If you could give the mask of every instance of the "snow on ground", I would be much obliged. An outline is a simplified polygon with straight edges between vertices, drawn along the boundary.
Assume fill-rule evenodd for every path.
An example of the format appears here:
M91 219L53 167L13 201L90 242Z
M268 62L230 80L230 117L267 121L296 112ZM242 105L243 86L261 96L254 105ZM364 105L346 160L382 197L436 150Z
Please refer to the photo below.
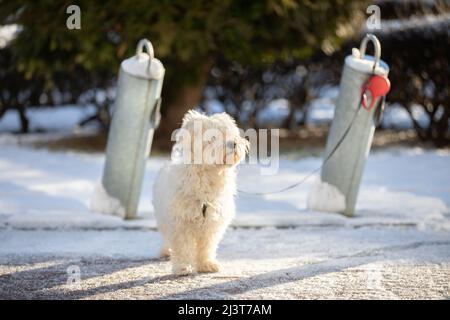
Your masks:
M0 298L111 299L158 298L162 299L203 298L247 299L384 298L391 299L450 298L450 154L449 150L391 149L372 153L367 161L355 218L347 218L338 214L313 212L306 209L307 196L318 176L289 191L260 197L240 194L237 198L237 217L220 246L218 256L223 265L221 273L181 277L171 276L169 262L157 259L161 239L152 216L151 191L156 172L168 158L151 156L147 164L142 196L139 206L139 219L124 221L117 217L89 212L88 207L93 191L102 174L104 155L69 152L55 152L27 147L22 141L37 139L37 134L29 137L2 134L0 138ZM271 176L262 176L257 165L244 165L239 168L239 189L256 192L277 190L302 179L306 174L320 166L322 160L314 157L299 159L294 155L281 157L278 174ZM69 285L73 270L79 270L80 281Z
M62 107L51 107L29 108L27 111L27 115L30 121L30 131L67 131L76 128L77 124L89 116L95 113L95 108L92 106L81 107L76 105L70 105ZM20 131L20 121L18 113L14 110L8 110L0 120L0 132L9 132Z
M51 107L27 108L27 116L30 122L29 126L30 132L40 132L65 133L79 130L78 123L96 113L95 107L91 105L82 107L75 105L68 105L61 107ZM307 117L307 123L315 125L322 124L331 123L334 115L334 108L339 92L338 86L325 86L318 91L317 97L310 102ZM257 114L257 123L262 126L267 125L275 128L280 126L289 114L289 102L285 99L276 99L267 104L267 106ZM383 117L382 124L383 128L404 129L408 129L413 128L413 123L407 111L400 104L388 104ZM0 133L19 132L21 128L19 116L15 110L8 110L0 120ZM428 125L429 119L422 107L414 104L411 108L414 119L424 128ZM213 99L207 101L207 109L209 113L223 112L224 108L220 101ZM302 112L300 109L295 116L298 121L302 118ZM90 128L82 128L85 131Z
M234 226L276 226L337 225L360 226L371 224L411 224L448 230L450 226L448 218L450 199L450 153L446 151L425 151L421 149L406 149L374 153L368 160L358 203L356 216L351 219L332 213L311 212L306 210L307 196L318 176L314 177L298 187L282 193L269 195L263 197L240 194L237 199L238 212ZM0 151L0 228L41 229L67 228L71 229L154 228L155 224L152 214L151 193L153 179L157 171L168 158L152 157L148 162L139 209L140 219L125 222L119 218L91 213L89 209L89 202L97 182L101 178L104 156L68 152L64 153L18 147L11 144L3 144ZM322 159L310 158L296 161L281 157L278 174L270 176L261 176L258 165L244 165L239 170L239 188L247 192L263 192L277 190L301 180L306 174L320 166Z
M406 19L402 19L382 20L381 25L378 32L383 32L387 33L402 30L422 28L423 29L427 27L438 27L441 25L445 27L450 23L450 14L447 13L443 14L436 15L432 14L428 14L423 16L413 16ZM373 30L367 30L367 27L365 27L364 32L373 32Z
M12 24L8 25L4 25L0 26L0 49L4 48L5 47L9 44L9 42L13 40L21 30L20 26L16 24Z
M278 229L273 228L253 229L237 229L228 231L219 249L219 259L222 263L222 271L218 273L178 277L171 275L169 262L153 258L151 251L160 244L160 236L154 231L127 231L123 230L95 231L15 231L11 230L0 232L0 242L5 245L0 247L0 298L103 299L264 299L423 299L441 299L450 297L450 240L447 232L420 231L414 228L374 228L366 227L354 229L330 227L312 228ZM74 271L79 275L79 282L69 283Z
M180 278L170 275L170 263L156 258L161 241L152 217L151 194L152 182L156 172L166 158L152 157L148 162L140 207L140 219L129 221L88 211L89 200L102 171L103 155L39 150L19 146L5 136L0 143L0 298L110 299L149 298L175 299L190 298L298 299L333 298L448 298L450 294L450 185L450 153L444 150L396 149L372 153L367 164L355 218L346 218L337 214L306 211L306 199L314 179L288 192L262 197L239 195L237 199L237 218L221 244L218 254L223 266L221 273ZM297 181L321 163L319 158L293 159L283 157L280 163L279 173L274 176L261 176L257 166L243 165L239 171L239 187L246 191L271 191ZM73 284L67 284L73 270L79 270L81 280Z

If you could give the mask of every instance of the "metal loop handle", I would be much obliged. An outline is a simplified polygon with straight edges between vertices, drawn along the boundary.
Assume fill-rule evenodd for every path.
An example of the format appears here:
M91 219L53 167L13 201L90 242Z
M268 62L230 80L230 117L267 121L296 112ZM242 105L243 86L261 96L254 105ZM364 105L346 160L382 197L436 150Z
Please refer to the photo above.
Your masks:
M149 59L147 69L147 70L150 75L150 71L151 63L154 58L154 51L153 47L151 43L148 39L141 39L138 44L136 50L136 55L140 55L139 54L144 52L144 48L146 49L148 56L149 54Z
M374 48L374 65L373 70L375 70L380 60L381 56L381 45L377 37L373 34L367 34L363 39L361 43L359 51L360 51L360 58L364 58L367 46L368 41L372 41Z
M138 44L136 50L136 55L142 53L144 48L146 49L147 53L150 57L152 60L154 57L154 51L153 47L151 43L148 39L141 39Z

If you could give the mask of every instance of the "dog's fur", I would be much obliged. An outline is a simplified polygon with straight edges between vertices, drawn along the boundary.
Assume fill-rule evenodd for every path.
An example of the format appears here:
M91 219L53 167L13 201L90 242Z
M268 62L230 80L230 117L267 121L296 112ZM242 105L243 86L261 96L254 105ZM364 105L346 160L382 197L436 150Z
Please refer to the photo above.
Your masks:
M248 141L240 136L238 127L233 119L226 113L215 114L210 117L192 110L185 115L181 128L190 133L187 143L188 148L194 149L195 141L203 141L202 151L211 146L211 141L204 141L205 130L212 129L219 130L223 135L223 141L216 141L215 150L222 148L223 155L220 161L212 163L189 164L173 161L161 169L154 183L153 196L153 203L159 231L162 233L164 243L161 252L161 256L170 256L174 273L184 275L199 272L215 272L219 271L220 266L216 259L216 249L227 227L234 216L235 210L234 197L236 190L236 165L244 159L249 147ZM174 148L185 141L185 137L178 137ZM202 128L198 128L195 124L201 124ZM230 140L232 148L229 152Z

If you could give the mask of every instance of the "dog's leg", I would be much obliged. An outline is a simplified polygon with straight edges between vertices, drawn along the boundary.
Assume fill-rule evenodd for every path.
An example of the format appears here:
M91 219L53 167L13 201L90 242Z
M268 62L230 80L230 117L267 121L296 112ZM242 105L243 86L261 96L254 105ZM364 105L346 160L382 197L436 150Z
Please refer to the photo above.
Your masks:
M171 255L172 267L173 273L180 275L186 275L194 273L193 263L195 260L195 247L196 243L192 234L185 226L181 225L177 228L174 228L171 239Z
M216 259L216 253L218 245L222 237L225 229L221 229L211 230L198 236L197 251L197 270L200 272L218 272L220 269L220 265Z
M171 250L170 248L168 234L166 225L160 222L159 222L158 226L158 230L159 230L162 236L162 244L159 255L161 259L166 259L170 257Z

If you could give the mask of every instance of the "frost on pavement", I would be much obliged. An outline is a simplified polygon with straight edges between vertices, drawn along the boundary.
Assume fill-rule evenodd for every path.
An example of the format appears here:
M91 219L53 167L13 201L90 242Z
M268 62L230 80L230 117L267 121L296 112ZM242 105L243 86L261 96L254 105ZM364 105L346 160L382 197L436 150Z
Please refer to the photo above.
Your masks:
M345 196L334 186L330 184L323 182L319 180L313 187L308 197L307 205L310 210L326 212L341 212L345 210Z
M99 182L96 187L93 195L90 202L90 210L96 212L106 214L116 215L121 217L125 217L125 210L118 199L115 198L108 194L104 188L101 182Z

